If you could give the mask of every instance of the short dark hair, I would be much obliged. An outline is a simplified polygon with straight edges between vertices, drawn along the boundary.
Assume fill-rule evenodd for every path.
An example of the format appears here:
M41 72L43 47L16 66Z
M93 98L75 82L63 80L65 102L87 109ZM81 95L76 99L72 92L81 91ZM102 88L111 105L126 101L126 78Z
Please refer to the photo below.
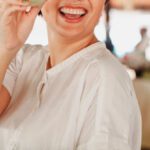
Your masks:
M40 12L37 14L40 16L42 16L42 13L40 9Z
M106 0L105 3L106 4L110 1L108 0Z
M42 12L41 11L37 14L40 16L42 16ZM110 1L108 0L106 0L105 3L106 4Z

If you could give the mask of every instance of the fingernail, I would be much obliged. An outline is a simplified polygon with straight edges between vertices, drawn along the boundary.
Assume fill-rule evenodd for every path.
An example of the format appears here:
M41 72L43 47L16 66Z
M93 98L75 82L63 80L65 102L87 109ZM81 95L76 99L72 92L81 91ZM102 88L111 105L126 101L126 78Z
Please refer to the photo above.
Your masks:
M30 12L31 8L31 6L28 6L26 10L26 12Z

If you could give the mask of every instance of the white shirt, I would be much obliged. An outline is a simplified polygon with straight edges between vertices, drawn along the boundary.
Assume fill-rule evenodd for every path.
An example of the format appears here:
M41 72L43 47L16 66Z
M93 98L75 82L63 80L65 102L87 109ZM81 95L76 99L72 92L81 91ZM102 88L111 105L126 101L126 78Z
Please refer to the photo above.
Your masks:
M106 46L100 42L98 42L76 53L59 64L46 71L46 67L49 56L49 52L47 47L36 45L25 45L18 53L16 57L12 62L7 72L3 83L12 96L11 103L8 108L0 119L0 150L140 150L141 140L141 122L140 113L135 94L132 85L132 83L123 67L105 47Z

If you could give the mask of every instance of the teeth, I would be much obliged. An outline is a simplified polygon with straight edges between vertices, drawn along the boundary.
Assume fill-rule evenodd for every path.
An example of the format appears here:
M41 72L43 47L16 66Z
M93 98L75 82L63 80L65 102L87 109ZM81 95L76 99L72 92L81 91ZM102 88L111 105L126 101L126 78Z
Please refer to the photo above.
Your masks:
M83 15L87 12L83 9L76 9L66 8L64 7L60 9L61 12L65 14L79 15Z

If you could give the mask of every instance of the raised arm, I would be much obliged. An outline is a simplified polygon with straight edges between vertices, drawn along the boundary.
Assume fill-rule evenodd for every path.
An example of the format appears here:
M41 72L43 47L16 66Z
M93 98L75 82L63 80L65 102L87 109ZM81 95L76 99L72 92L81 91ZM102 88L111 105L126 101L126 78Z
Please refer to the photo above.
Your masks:
M0 53L0 114L5 110L8 105L10 101L10 97L11 98L9 93L6 88L2 85L2 82L4 78L5 74L9 64L10 64L10 63L12 59L10 56L9 58L7 53Z
M5 110L8 105L10 101L10 95L6 88L2 85L7 69L12 60L13 59L24 44L26 40L31 32L37 15L40 10L41 6L35 6L31 8L30 12L26 13L27 7L31 5L30 4L29 2L21 2L18 0L0 0L0 49L0 115Z

